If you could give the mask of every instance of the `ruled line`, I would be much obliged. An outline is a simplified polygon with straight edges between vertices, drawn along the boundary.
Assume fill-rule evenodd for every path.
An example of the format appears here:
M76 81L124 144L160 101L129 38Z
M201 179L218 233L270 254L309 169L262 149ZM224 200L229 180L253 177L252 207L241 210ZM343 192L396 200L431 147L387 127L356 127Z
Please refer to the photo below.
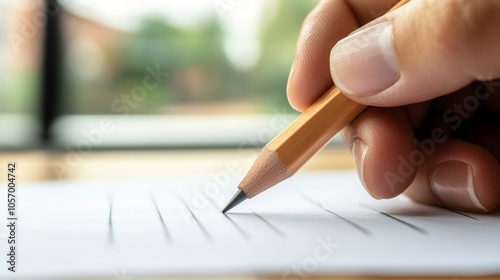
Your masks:
M166 223L160 211L155 197L153 193L150 193L150 198L155 208L158 215L159 220L160 220L163 231L166 239L168 243L172 243L173 245L173 238L171 234L166 225Z
M242 229L236 222L227 215L224 214L225 217L229 220L231 224L233 224L236 229L247 241L251 239L249 234Z
M407 226L408 227L422 234L427 235L428 233L426 230L418 226L414 225L410 223L395 217L389 214L375 209L366 205L362 204L359 204L363 207L367 208L371 210L379 213L396 221Z
M198 219L196 216L188 206L184 199L181 195L177 195L178 199L190 214L193 218L199 228L203 234L206 238L208 242L212 243L214 242L214 238L212 236Z
M328 209L321 204L317 201L304 194L301 194L301 197L305 200L331 214L339 218L347 223L359 231L366 236L370 237L372 234L372 232L366 228L336 213L331 210Z
M442 208L444 209L454 213L458 214L462 216L467 217L471 219L473 219L478 221L481 220L477 218L469 215L465 213L451 209L447 208Z
M108 217L108 240L109 244L113 246L115 244L114 239L114 235L112 218L113 208L113 200L111 196L112 195L108 193L109 212Z
M284 232L283 232L268 221L263 217L255 212L252 211L253 214L260 219L266 224L267 224L269 228L270 228L278 235L282 238L285 238L286 236Z

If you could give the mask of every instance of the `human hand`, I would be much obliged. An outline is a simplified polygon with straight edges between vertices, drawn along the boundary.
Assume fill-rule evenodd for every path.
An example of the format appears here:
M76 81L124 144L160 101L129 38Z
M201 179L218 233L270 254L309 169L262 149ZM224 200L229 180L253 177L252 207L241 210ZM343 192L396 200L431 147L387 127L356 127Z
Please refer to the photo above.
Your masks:
M351 100L371 106L342 131L343 138L353 152L359 177L370 194L379 199L394 197L404 192L415 201L475 212L492 212L500 203L500 82L494 80L500 78L500 1L490 0L477 1L463 0L414 0L394 11L384 15L397 1L392 0L323 0L309 15L303 25L287 87L288 98L293 107L301 111L310 105L330 87L333 81ZM363 29L350 34L362 25Z

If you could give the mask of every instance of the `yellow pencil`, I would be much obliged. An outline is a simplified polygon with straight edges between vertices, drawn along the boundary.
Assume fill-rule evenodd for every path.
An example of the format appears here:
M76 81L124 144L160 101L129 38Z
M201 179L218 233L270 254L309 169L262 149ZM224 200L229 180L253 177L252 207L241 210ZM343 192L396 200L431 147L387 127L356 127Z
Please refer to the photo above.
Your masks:
M336 86L332 86L329 90L279 134L264 147L251 168L238 187L238 191L228 204L222 211L224 213L245 200L253 197L270 188L294 174L315 154L320 150L343 128L364 110L366 106L355 102L346 97ZM388 11L394 10L410 1L408 0L401 0Z

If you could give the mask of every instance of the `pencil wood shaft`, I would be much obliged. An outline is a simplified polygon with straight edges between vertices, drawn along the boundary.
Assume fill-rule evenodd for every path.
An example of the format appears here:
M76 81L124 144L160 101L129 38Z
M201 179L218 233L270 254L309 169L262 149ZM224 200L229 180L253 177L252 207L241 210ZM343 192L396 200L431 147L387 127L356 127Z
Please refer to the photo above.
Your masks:
M269 143L266 146L268 150L277 152L282 162L288 167L287 169L290 174L294 174L310 158L323 147L343 128L348 124L368 106L359 104L347 98L338 88L334 86L328 91L316 102L305 111L282 132Z
M349 123L367 107L350 100L336 87L332 86L326 93L305 111L284 130L263 148L250 170L239 185L239 189L249 198L253 197L291 176L306 163L309 159L329 142L331 138ZM243 200L234 200L223 210L223 214ZM388 11L395 10L411 0L401 0Z
M309 159L329 142L333 137L337 133L349 123L367 107L357 103L347 98L337 87L334 86L305 111L300 115L284 130L265 146L247 175L240 184L239 188L250 198L271 187L292 175L306 163Z

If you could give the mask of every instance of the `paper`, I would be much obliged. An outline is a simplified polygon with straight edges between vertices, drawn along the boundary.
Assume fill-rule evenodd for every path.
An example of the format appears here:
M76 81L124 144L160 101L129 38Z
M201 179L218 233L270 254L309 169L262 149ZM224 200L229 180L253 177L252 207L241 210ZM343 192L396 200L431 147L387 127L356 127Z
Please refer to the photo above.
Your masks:
M499 248L500 224L500 212L487 215L469 214L416 204L405 198L377 201L367 194L353 172L341 173L302 173L291 178L256 198L246 201L225 216L220 211L235 192L235 186L224 187L212 178L164 178L99 182L52 182L20 186L18 190L17 261L16 274L7 270L8 264L4 261L0 262L0 279L51 279L57 277L76 277L97 276L106 279L131 279L146 276L271 274L287 279L302 279L315 274L350 275L429 275L500 274L500 252ZM0 223L7 223L6 188L0 188ZM8 228L2 225L0 232L0 258L6 260ZM236 184L240 178L234 178L228 185Z

